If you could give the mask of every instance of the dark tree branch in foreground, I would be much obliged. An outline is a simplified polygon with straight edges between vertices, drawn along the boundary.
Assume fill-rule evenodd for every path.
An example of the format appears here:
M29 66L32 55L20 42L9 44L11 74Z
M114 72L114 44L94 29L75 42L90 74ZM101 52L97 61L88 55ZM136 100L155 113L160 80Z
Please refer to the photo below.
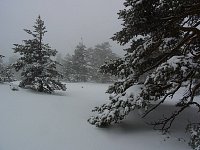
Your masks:
M153 125L155 129L158 129L164 132L164 133L169 132L167 131L171 128L172 124L178 115L182 114L180 113L182 112L187 108L192 105L196 105L194 106L198 107L199 113L200 111L200 105L196 102L190 102L188 103L183 106L178 110L174 112L173 113L170 117L166 118L168 117L163 117L165 118L161 119L160 120L150 124Z
M164 0L160 1L138 0L125 0L124 4L125 8L118 13L119 17L123 22L123 26L122 30L116 33L112 39L123 45L127 44L130 45L126 50L125 56L117 61L105 64L101 68L103 72L107 72L119 77L121 80L116 82L107 90L111 95L110 102L101 106L95 108L95 113L89 120L90 123L98 126L107 125L118 122L124 119L130 112L136 108L146 110L142 117L148 117L149 113L155 110L166 101L171 98L176 94L179 94L179 102L175 102L174 106L179 110L171 111L169 115L164 114L165 117L152 124L164 131L168 131L173 124L174 120L187 108L196 106L199 110L199 101L195 101L195 97L200 89L200 0L189 0L185 1L181 0ZM179 91L184 91L185 94L181 95ZM200 142L200 138L194 139ZM143 84L137 86L138 82Z

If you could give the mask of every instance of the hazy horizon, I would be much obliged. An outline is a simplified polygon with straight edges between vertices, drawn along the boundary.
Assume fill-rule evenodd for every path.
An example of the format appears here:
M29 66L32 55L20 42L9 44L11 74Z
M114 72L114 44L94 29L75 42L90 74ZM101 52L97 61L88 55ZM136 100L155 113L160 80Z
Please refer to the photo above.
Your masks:
M82 39L87 48L92 47L97 44L108 41L112 46L112 51L118 54L123 54L123 48L118 44L109 39L113 36L114 32L115 33L121 29L121 22L118 18L117 14L119 10L123 9L123 1L109 0L110 1L102 0L83 0L85 1L77 0L18 0L14 1L8 0L1 0L0 5L0 15L1 23L0 34L1 32L0 41L0 50L2 54L8 57L12 55L13 51L13 44L22 44L22 40L28 39L31 37L22 30L27 29L33 30L33 26L39 14L44 21L47 31L44 42L49 44L52 48L63 54L67 54L68 53L72 54L76 46Z

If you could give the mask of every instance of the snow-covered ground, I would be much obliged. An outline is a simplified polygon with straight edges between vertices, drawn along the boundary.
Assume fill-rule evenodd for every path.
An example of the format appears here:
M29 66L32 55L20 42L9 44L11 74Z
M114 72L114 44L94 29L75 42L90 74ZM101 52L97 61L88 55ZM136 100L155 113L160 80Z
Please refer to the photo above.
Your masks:
M186 150L190 149L187 143L187 137L185 136L183 123L181 117L188 118L194 117L193 112L189 110L177 120L176 124L172 129L175 133L168 135L163 135L158 131L153 130L152 127L144 123L145 120L140 119L136 112L129 115L128 118L121 123L107 128L97 128L89 124L87 120L91 114L92 107L105 103L108 99L109 95L105 94L108 84L78 83L67 83L67 92L57 92L54 94L48 94L33 92L34 91L19 88L19 91L12 91L8 84L0 84L0 150ZM159 108L160 110L153 113L151 116L155 116L171 109L171 104L167 104Z

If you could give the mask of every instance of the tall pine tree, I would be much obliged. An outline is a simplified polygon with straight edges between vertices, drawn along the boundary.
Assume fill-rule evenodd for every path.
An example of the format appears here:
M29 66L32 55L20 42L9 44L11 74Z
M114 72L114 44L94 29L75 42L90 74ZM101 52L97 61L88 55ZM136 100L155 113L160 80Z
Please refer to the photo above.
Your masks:
M76 48L74 54L72 56L68 54L65 56L61 63L62 65L62 71L64 76L64 80L71 82L81 82L85 81L96 82L109 82L113 81L113 76L107 75L109 74L100 73L99 69L101 65L102 65L107 61L111 59L118 59L117 55L112 52L110 44L108 42L104 42L104 43L96 45L95 48L90 48L86 49L84 45L81 42Z
M62 70L64 78L64 80L70 82L75 81L74 76L75 72L74 74L75 70L73 70L73 66L72 57L70 54L67 54L62 61Z
M55 56L57 52L56 50L52 49L51 48L48 44L44 44L43 41L44 34L47 32L43 21L39 15L36 21L34 27L33 25L34 30L33 31L25 29L24 31L33 37L32 39L24 40L23 39L24 44L14 44L15 47L13 48L15 53L19 53L21 56L18 60L13 66L15 67L16 71L22 70L21 77L22 75L22 80L20 83L20 87L33 89L40 92L45 92L50 93L54 91L55 90L66 90L66 89L65 85L60 82L58 78L62 75L57 72L56 67L56 61L52 60L51 57Z
M80 82L80 81L83 82L87 81L87 77L88 73L86 59L86 47L83 43L79 43L76 48L74 52L74 56L73 54L72 59L73 64L72 68L74 71L74 77L75 81Z
M11 70L11 66L10 65L6 65L3 61L3 57L6 57L2 55L0 55L0 81L1 83L5 82L9 82L14 81L14 76Z
M4 82L4 68L5 68L3 63L3 59L1 59L5 56L1 55L0 56L0 82Z
M100 72L100 68L105 62L109 62L111 60L116 60L118 58L116 54L112 52L111 48L111 44L110 46L109 42L103 42L103 43L95 45L95 47L93 48L89 48L87 51L87 57L86 57L90 67L89 69L91 78L92 81L99 82L103 83L108 82L114 81L114 77L108 74L105 73L107 72Z
M126 51L125 57L104 65L101 70L105 71L123 79L115 83L106 91L112 95L110 98L110 103L105 104L94 109L98 113L89 119L89 122L97 126L102 126L117 122L125 118L130 112L136 108L145 110L143 117L146 117L151 112L156 109L165 102L167 98L173 97L183 85L187 85L185 88L185 94L180 97L180 101L176 105L176 110L170 113L168 117L162 118L154 123L154 125L163 131L168 131L173 124L173 121L187 108L191 106L196 106L199 111L200 109L200 103L195 100L195 95L200 86L199 78L200 74L200 1L198 0L125 0L124 5L126 9L119 11L119 19L123 19L123 27L121 31L116 33L112 39L120 43L121 45L130 44L130 47ZM195 131L190 144L193 148L199 149L200 137L200 127L198 123L191 131ZM146 73L148 74L143 85L136 85L141 78Z

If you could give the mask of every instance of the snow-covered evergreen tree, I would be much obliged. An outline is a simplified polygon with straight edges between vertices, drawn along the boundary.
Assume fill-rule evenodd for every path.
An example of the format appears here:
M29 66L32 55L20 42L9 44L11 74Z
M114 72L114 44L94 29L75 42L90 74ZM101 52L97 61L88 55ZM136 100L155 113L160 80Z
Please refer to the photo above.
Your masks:
M57 53L56 55L56 59L57 65L56 67L57 71L61 73L62 71L62 60L63 62L62 54L61 53Z
M20 83L20 87L26 88L30 88L41 92L46 92L50 93L54 91L55 90L66 90L66 88L64 84L63 84L58 80L61 75L57 72L56 67L57 62L51 59L51 57L56 55L57 51L51 48L48 44L44 44L43 41L44 34L47 32L43 21L40 16L36 19L36 21L34 26L34 30L32 31L25 29L25 32L32 36L34 38L26 40L23 40L24 44L14 44L15 48L13 48L15 53L19 53L21 56L15 64L13 65L17 71L22 69L22 74L21 72L22 80Z
M1 84L3 82L12 82L14 80L14 76L12 71L11 70L11 66L7 65L4 63L3 64L3 59L1 59L5 56L1 55L0 56L0 80Z
M3 59L2 58L6 56L0 55L0 64L4 63L3 62Z
M101 82L112 82L114 77L110 75L105 73L106 72L100 72L100 70L99 70L101 66L102 65L106 62L111 61L109 60L114 60L118 58L116 54L112 52L111 48L111 44L110 46L109 42L103 42L103 43L95 45L95 47L93 48L89 48L87 51L86 59L90 67L90 69L89 67L91 79L92 81Z
M74 72L73 67L72 56L69 54L67 54L62 61L62 69L64 80L69 82L74 81L75 81L74 77L75 71Z
M17 71L19 72L15 71L15 68L11 66L19 59L19 56L17 55L13 55L9 57L8 62L8 67L9 65L11 70L9 70L13 73L14 79L19 80L21 80L21 71Z
M143 117L146 117L152 111L164 103L167 98L172 97L180 89L182 85L187 85L185 88L185 94L180 97L180 102L177 103L177 110L168 115L169 116L157 121L153 124L161 129L161 130L166 131L170 128L173 122L184 110L190 106L196 106L200 111L200 105L198 101L195 101L195 94L200 85L199 77L200 73L200 1L198 0L125 0L124 5L126 8L119 12L119 18L123 20L123 27L121 31L116 33L112 39L118 41L121 45L130 44L130 48L126 49L126 53L124 58L113 61L112 63L106 64L102 67L102 70L117 76L123 79L110 86L107 92L111 94L110 102L94 109L97 114L93 116L89 119L89 123L99 126L107 125L124 119L130 112L136 108L145 110ZM148 74L143 85L136 85L142 76L147 73Z
M95 55L94 57L98 63L95 64L95 68L97 69L96 72L98 72L98 76L97 74L98 79L96 80L99 80L101 82L110 82L115 80L114 76L112 76L108 73L101 71L100 68L104 63L108 63L110 61L115 60L119 57L114 53L113 53L111 49L111 44L110 46L109 42L104 42L104 43L96 45L94 51L95 51Z
M86 49L85 44L84 46L81 42L76 48L73 55L72 56L68 54L63 58L61 63L62 65L61 69L63 73L65 82L66 81L73 82L83 82L87 81L96 82L109 82L113 81L113 76L109 75L104 72L101 73L99 69L101 65L103 65L106 61L110 61L110 59L116 59L118 58L116 54L112 52L110 44L108 42L104 42L104 43L96 45L95 48L90 48Z
M74 52L74 55L72 57L73 66L72 67L74 71L74 77L75 81L80 82L78 81L83 81L83 82L87 81L88 72L87 68L86 57L85 59L86 53L86 47L83 43L79 43L76 48Z
M3 78L4 74L3 76L4 72L4 67L2 58L5 56L1 55L0 56L0 82L3 82L4 80L4 76Z

